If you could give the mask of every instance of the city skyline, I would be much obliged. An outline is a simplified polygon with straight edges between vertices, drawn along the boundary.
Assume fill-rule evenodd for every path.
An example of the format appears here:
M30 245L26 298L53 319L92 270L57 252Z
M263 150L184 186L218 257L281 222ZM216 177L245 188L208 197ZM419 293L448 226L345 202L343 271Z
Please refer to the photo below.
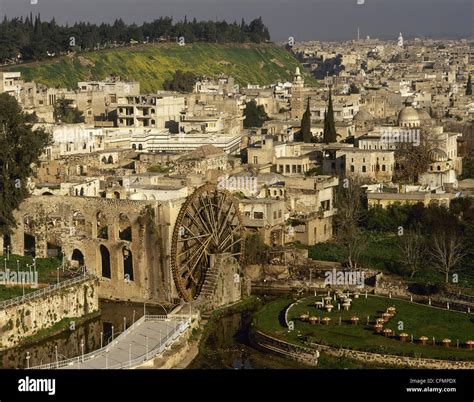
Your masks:
M54 17L61 24L71 24L77 21L84 21L94 23L111 22L121 17L125 22L138 24L163 16L171 16L175 20L187 19L239 21L242 17L248 21L261 16L268 27L273 41L284 41L293 36L296 41L321 40L349 40L357 37L357 29L359 26L361 39L367 36L384 40L396 40L399 32L403 32L405 38L422 37L447 38L472 37L472 30L474 15L472 2L468 0L395 0L335 0L297 0L290 3L279 0L236 1L232 0L195 0L165 1L147 0L136 0L132 9L128 0L61 0L36 0L39 4L31 4L31 0L1 0L0 5L0 13L10 18L40 13L43 20L49 20Z

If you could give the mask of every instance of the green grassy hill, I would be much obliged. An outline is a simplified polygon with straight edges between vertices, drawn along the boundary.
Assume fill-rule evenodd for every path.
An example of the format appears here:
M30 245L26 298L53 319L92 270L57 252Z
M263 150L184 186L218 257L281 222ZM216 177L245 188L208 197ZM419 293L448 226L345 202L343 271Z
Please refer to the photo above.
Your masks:
M102 50L97 52L84 53L41 62L9 67L9 71L21 71L24 79L43 83L52 87L66 87L72 89L77 88L77 81L103 79L111 73L116 73L124 79L140 81L142 92L154 92L161 89L163 81L171 76L175 70L192 71L198 75L216 76L221 73L232 75L238 84L267 84L283 80L291 80L292 75L299 63L291 54L282 48L273 44L221 44L196 43L183 46L175 44L154 44L123 48ZM311 76L305 75L308 85L313 85L317 82Z

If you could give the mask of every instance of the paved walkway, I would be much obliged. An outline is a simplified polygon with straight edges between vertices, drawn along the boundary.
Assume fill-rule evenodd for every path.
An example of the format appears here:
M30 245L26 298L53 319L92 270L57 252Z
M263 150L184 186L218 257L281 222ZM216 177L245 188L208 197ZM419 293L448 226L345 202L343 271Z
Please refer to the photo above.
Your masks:
M45 369L53 369L57 368L66 369L110 369L133 368L142 363L160 354L176 340L190 325L190 319L185 316L144 316L107 345L107 346L83 356L79 356L75 358L32 368Z

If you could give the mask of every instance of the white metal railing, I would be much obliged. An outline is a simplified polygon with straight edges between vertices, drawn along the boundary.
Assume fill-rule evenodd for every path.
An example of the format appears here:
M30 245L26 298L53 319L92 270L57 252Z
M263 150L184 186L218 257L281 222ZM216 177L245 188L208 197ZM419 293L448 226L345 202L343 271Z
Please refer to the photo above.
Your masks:
M143 363L160 354L171 344L184 332L189 328L192 320L188 317L188 321L180 322L178 326L165 337L160 344L147 353L134 359L129 360L112 366L108 366L107 369L114 369L131 368Z
M144 322L151 321L170 321L174 318L181 319L176 327L153 349L138 358L107 367L109 369L125 368L129 366L133 367L140 363L146 361L160 353L171 343L185 331L191 324L191 317L182 315L171 316L157 315L144 315L123 332L115 338L108 344L101 348L84 355L79 356L56 362L31 367L31 369L57 369L83 363L96 357L103 356L108 353L110 348L119 343L131 332Z
M63 288L71 286L75 284L80 283L95 277L95 275L86 271L84 273L80 273L78 277L70 279L65 280L59 283L55 284L49 286L36 291L25 294L25 295L10 299L0 302L0 310L16 305L21 304L26 301L38 298Z

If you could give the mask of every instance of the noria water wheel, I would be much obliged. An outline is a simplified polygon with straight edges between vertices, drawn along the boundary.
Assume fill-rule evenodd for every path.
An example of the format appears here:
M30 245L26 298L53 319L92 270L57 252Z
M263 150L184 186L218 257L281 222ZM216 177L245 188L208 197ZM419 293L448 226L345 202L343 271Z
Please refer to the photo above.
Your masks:
M177 218L173 233L171 248L171 262L173 275L176 287L181 297L186 301L192 301L198 297L205 282L210 266L210 256L214 254L221 254L228 253L242 263L244 252L244 227L237 201L227 190L219 189L213 185L207 184L195 190L193 194L189 196L181 208Z

